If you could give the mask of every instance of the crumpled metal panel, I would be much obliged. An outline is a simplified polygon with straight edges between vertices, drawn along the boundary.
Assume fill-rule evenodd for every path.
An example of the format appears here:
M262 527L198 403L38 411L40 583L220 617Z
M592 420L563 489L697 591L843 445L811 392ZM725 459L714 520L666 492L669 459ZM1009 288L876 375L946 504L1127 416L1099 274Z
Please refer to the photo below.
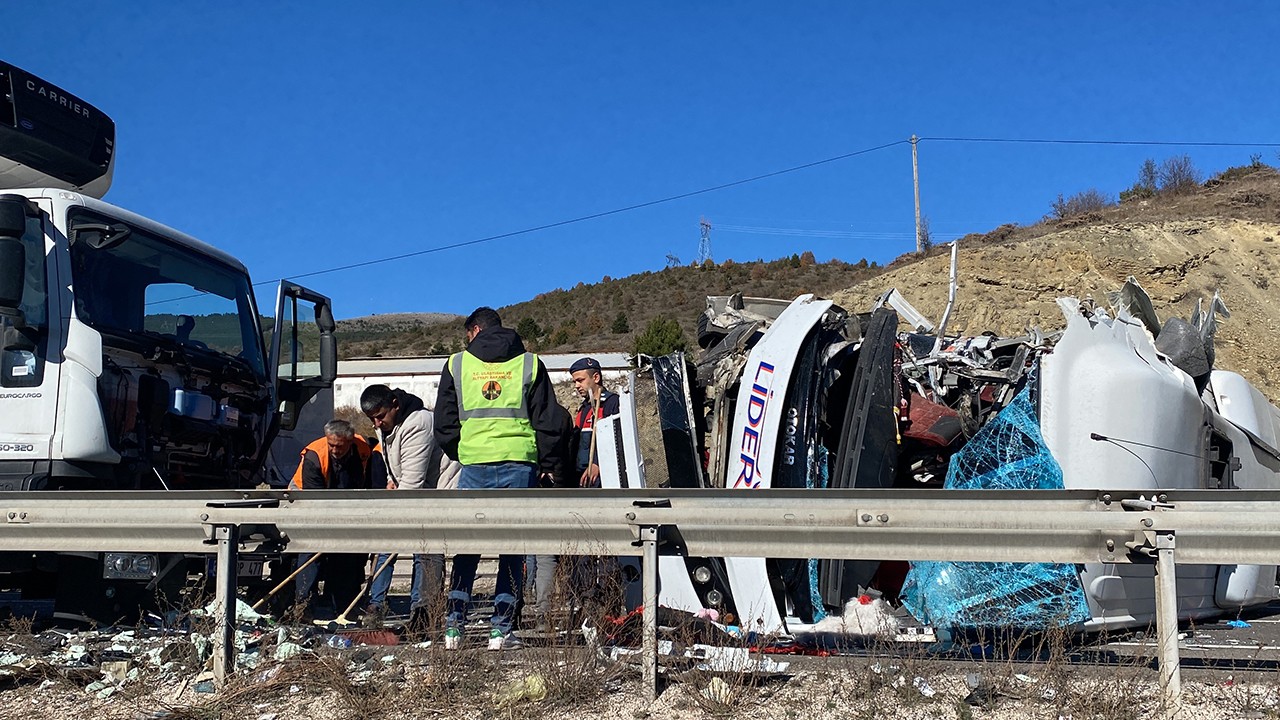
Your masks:
M1056 563L983 563L913 562L901 594L905 606L916 618L938 627L1006 627L1044 629L1083 622L1090 617L1076 565ZM1001 413L989 423L951 460L945 484L947 489L1064 489L1062 471L1042 439L1030 389L1035 386L1034 373L1029 383Z

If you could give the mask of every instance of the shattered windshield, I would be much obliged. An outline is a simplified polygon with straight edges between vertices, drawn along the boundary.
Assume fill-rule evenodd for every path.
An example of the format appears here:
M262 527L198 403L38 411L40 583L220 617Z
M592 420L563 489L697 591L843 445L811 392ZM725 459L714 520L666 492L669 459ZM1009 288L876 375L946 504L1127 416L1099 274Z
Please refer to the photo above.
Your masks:
M133 228L131 234L116 246L94 247L88 242L73 242L71 253L77 318L101 331L147 336L197 351L211 351L239 358L257 375L265 375L265 364L255 321L249 279L245 274L168 240ZM92 223L118 225L117 221L82 211L71 215L72 236L77 226Z

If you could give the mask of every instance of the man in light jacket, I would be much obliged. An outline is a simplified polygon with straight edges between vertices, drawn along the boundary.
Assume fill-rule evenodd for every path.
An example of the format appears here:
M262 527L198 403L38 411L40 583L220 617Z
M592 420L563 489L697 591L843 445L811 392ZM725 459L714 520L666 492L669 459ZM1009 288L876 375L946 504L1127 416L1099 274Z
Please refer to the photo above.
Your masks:
M434 418L421 399L401 389L392 389L384 385L371 385L361 395L361 409L373 423L378 435L379 449L385 460L388 490L406 490L456 486L460 465L447 456L434 439ZM415 554L413 558L410 627L424 632L428 624L428 612L434 603L439 603L443 585L444 559L442 554ZM367 625L379 625L386 614L386 597L392 581L392 571L388 568L376 577L371 585L370 605L365 614ZM377 556L375 571L390 559L389 553Z

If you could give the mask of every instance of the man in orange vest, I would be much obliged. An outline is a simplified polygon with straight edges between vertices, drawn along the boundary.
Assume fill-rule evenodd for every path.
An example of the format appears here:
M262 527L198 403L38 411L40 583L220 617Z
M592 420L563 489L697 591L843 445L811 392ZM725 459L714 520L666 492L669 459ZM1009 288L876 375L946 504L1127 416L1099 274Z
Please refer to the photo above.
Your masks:
M307 445L301 453L301 461L289 485L290 490L315 489L364 489L369 487L369 461L372 451L368 441L356 434L352 425L347 421L334 419L324 425L325 436Z
M309 444L301 453L301 460L289 486L289 490L366 489L370 487L370 461L372 450L368 442L355 433L354 427L347 421L335 419L325 424L323 437ZM337 609L345 607L362 589L363 571L366 556L362 554L327 554L323 561L325 573L325 593ZM300 607L308 608L311 595L319 574L319 563L314 563L297 575L295 601ZM304 563L310 556L298 556L299 563Z

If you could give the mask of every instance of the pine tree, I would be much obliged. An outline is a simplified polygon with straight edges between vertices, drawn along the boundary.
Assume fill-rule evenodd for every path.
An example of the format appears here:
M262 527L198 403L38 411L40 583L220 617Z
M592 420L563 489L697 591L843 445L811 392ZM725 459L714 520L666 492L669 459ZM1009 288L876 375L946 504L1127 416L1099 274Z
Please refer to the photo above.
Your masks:
M683 332L678 323L673 319L662 317L658 317L649 322L645 329L635 340L634 351L637 355L660 356L666 355L679 350L685 350L688 344Z

